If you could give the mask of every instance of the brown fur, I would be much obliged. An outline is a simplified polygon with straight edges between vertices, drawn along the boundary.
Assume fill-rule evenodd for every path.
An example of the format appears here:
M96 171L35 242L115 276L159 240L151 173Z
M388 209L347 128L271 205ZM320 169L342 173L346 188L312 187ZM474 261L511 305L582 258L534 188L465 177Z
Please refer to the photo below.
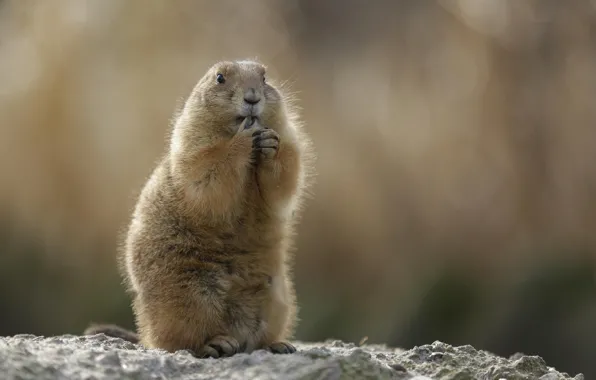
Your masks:
M173 351L187 348L202 357L228 356L238 352L250 352L256 349L269 349L275 352L292 352L296 349L286 341L293 335L297 310L289 263L291 244L300 206L313 173L313 157L310 141L303 131L288 96L264 80L266 68L259 63L248 61L216 63L196 85L175 122L168 152L154 171L141 193L133 215L119 263L133 298L133 306L140 342L145 346ZM252 87L261 100L252 110L244 99ZM98 327L88 331L114 336L114 325L102 329ZM217 74L223 74L226 83L217 83ZM117 330L118 336L126 335Z

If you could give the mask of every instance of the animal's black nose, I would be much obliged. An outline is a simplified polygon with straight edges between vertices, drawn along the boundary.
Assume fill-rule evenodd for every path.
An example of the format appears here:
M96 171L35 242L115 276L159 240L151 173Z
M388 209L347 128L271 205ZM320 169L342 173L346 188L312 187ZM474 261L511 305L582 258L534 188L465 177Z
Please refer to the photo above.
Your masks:
M250 88L245 92L244 97L244 101L252 105L256 104L261 100L260 96L254 88Z

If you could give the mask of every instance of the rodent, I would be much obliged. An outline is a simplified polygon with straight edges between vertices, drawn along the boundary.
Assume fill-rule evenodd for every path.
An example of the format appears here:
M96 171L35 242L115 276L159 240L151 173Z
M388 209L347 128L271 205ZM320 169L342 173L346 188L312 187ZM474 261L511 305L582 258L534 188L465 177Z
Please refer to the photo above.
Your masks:
M291 268L295 227L314 174L314 153L311 140L304 131L289 94L285 94L267 79L265 66L260 61L217 61L197 83L174 121L168 148L144 186L137 201L122 249L118 255L118 266L133 299L132 306L138 333L113 325L91 325L84 334L103 333L171 352L185 349L200 357L221 357L262 349L277 353L293 353L297 349L290 343L297 321L297 308Z

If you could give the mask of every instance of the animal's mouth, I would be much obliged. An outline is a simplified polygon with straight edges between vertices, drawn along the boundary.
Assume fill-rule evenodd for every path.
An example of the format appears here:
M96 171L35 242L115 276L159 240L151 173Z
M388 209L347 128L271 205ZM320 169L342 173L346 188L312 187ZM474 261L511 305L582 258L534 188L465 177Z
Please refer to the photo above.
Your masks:
M238 116L244 118L249 116L258 117L260 116L263 110L263 105L260 103L255 105L244 103L240 108L238 114Z

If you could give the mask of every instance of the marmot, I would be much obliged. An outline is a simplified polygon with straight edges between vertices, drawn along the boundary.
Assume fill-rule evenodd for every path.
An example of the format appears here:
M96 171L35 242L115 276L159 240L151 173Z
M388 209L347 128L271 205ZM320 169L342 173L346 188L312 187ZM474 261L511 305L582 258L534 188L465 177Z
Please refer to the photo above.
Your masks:
M185 349L200 357L221 357L264 348L276 353L293 353L296 349L288 341L292 336L297 318L297 310L289 263L294 229L300 207L312 178L314 158L311 141L304 132L289 97L267 80L265 65L254 61L222 61L212 66L196 85L174 121L168 150L155 169L141 192L128 228L124 246L118 256L119 267L133 300L132 304L138 334L114 325L96 325L88 328L84 334L104 333L140 343L149 348L161 348L170 352Z

